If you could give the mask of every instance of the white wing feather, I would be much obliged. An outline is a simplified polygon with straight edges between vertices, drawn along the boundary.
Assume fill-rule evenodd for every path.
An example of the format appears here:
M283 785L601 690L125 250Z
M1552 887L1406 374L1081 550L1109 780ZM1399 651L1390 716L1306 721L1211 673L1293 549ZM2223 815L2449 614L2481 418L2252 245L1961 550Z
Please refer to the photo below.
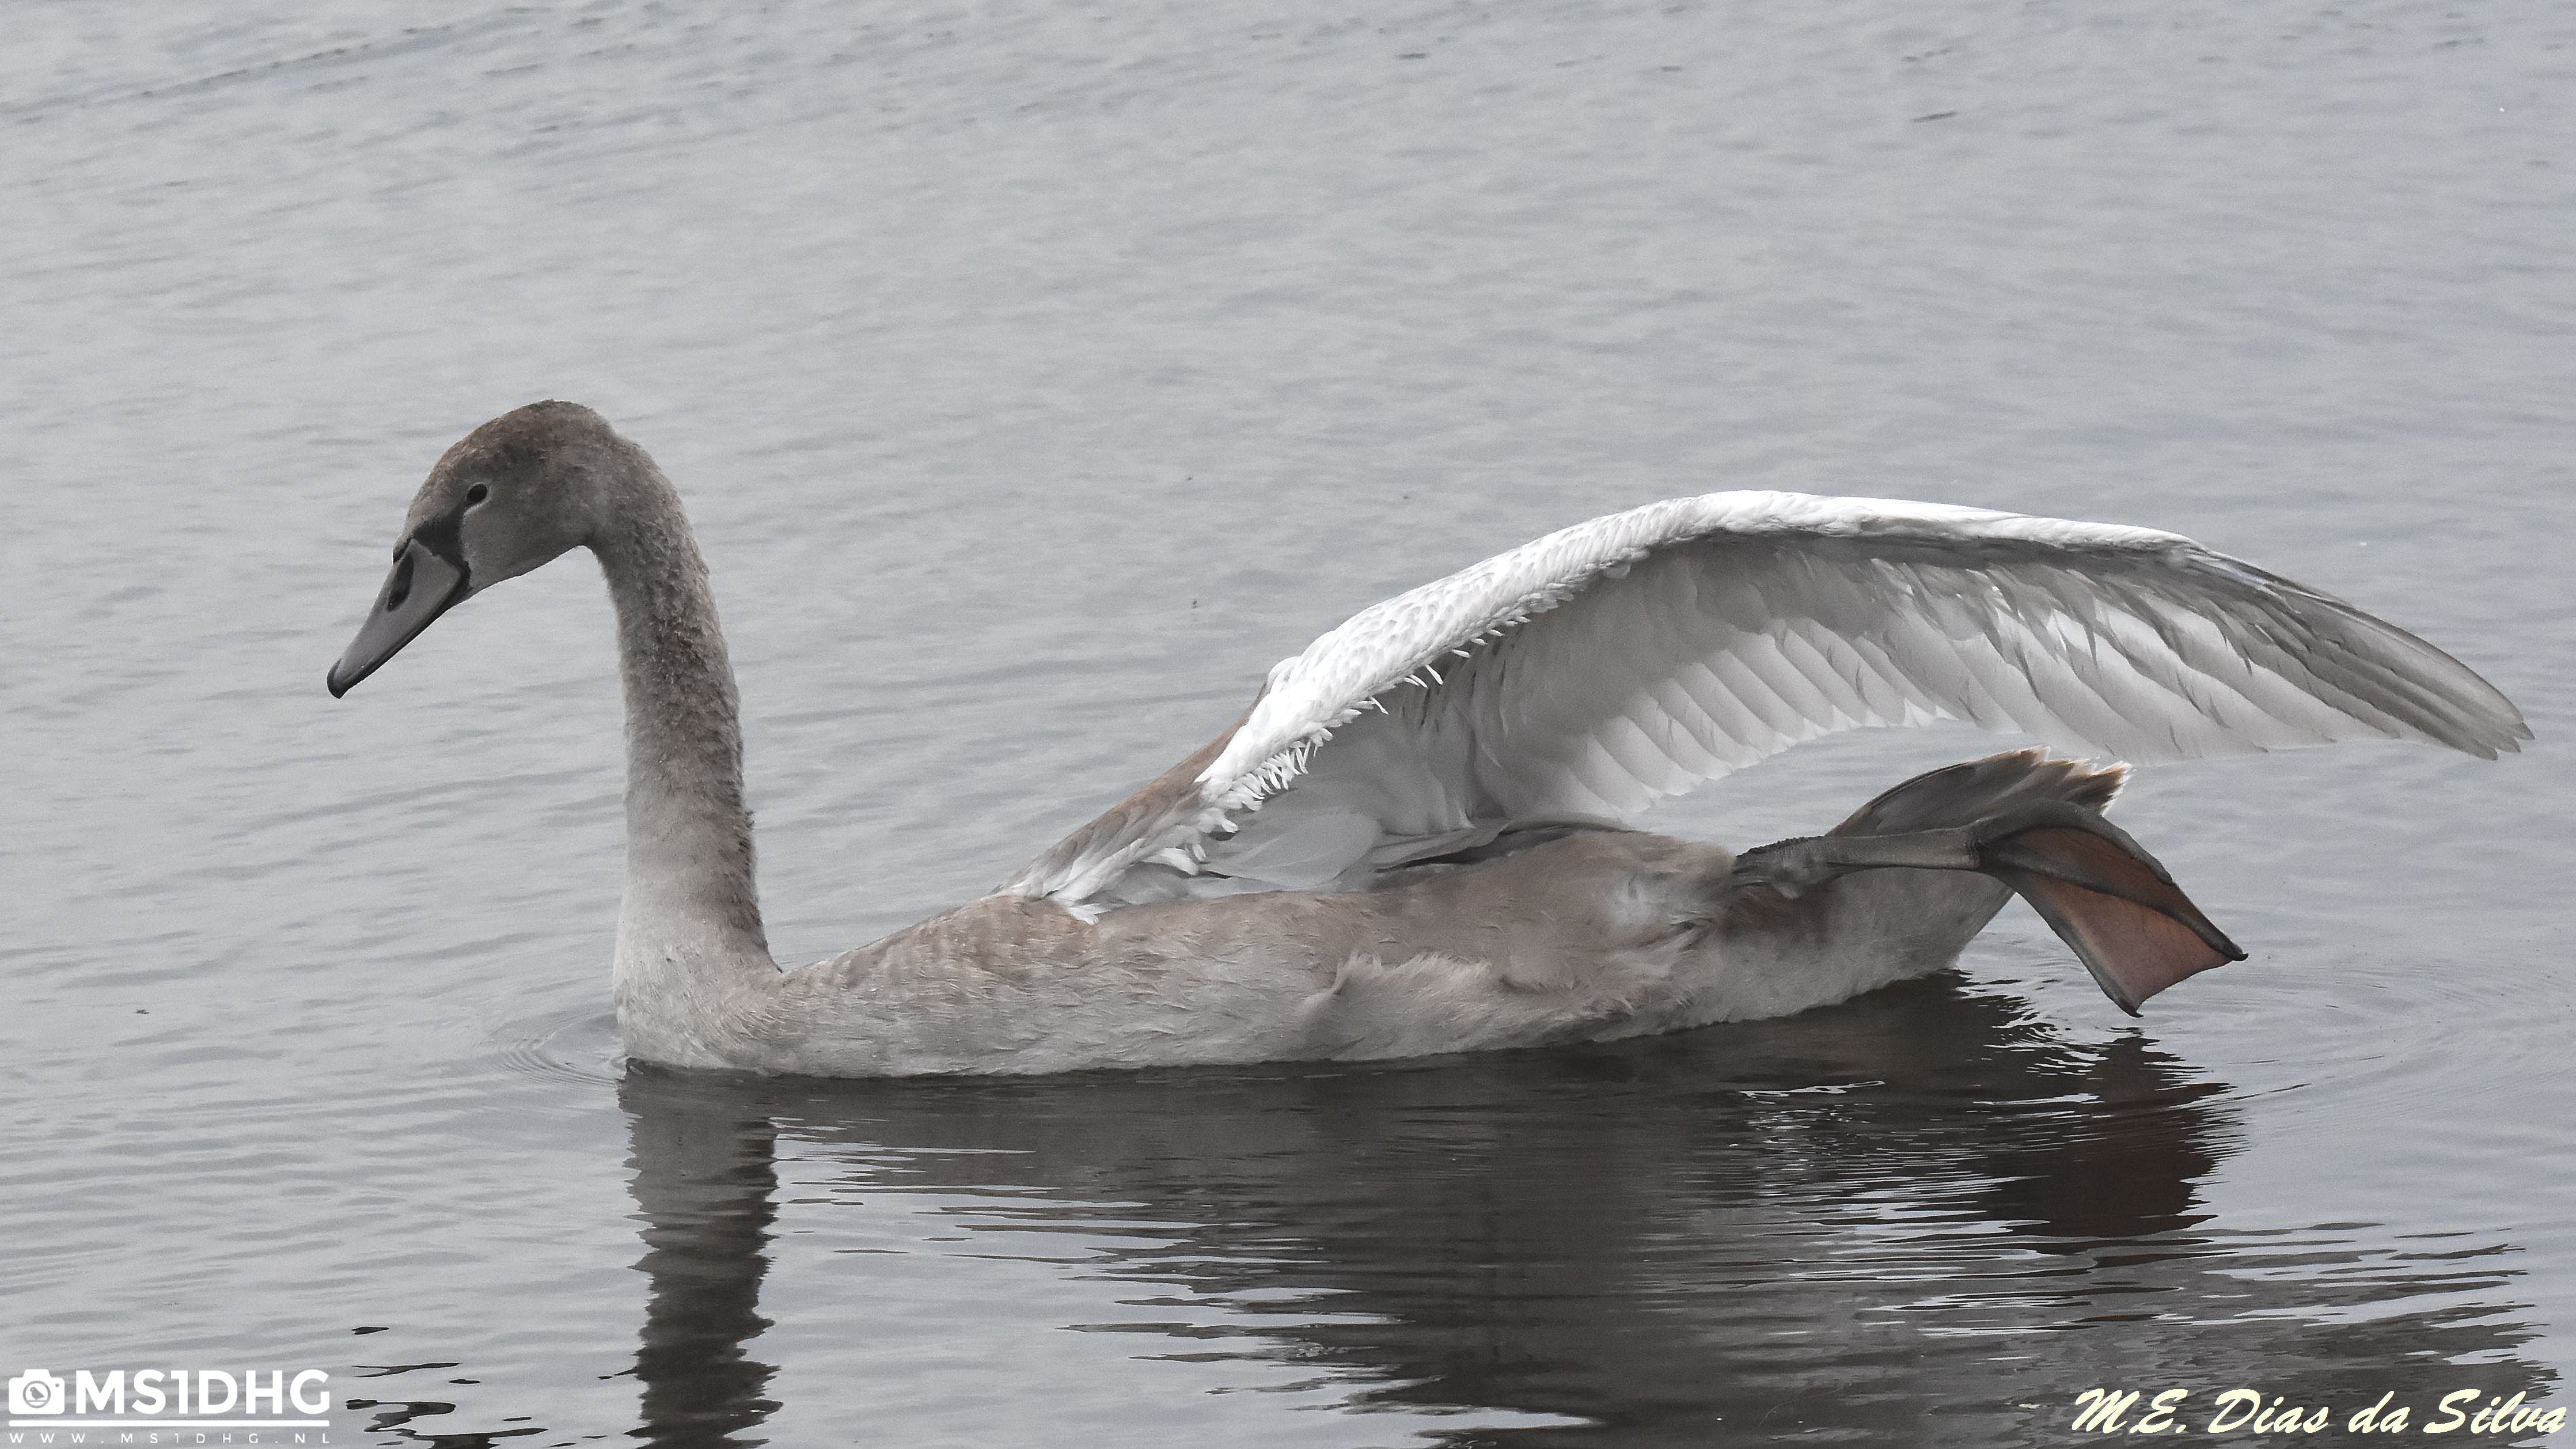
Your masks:
M2530 735L2514 706L2477 675L2429 644L2346 604L2166 532L1899 501L1743 491L1661 502L1566 529L1364 610L1273 669L1252 710L1226 735L1030 865L1004 892L1105 906L1174 895L1354 884L1379 868L1490 836L1510 821L1570 817L1613 819L1835 729L1959 719L2037 736L2064 750L2150 763L2367 737L2414 739L2491 757Z

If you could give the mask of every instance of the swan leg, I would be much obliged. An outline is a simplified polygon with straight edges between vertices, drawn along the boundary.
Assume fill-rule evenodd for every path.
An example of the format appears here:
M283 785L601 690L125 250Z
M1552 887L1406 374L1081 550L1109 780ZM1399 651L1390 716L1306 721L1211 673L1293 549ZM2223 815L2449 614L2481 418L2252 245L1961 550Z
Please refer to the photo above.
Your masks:
M1970 871L1998 880L2028 901L2080 958L2109 998L2132 1016L2146 999L2184 978L2246 955L2195 906L2149 852L2092 808L2059 798L2020 800L1965 824L1878 834L1847 833L1861 817L1829 835L1794 839L1749 851L1736 858L1732 884L1792 898L1853 872L1893 868ZM1905 811L1880 809L1917 783L1937 788L1944 772L1936 772L1875 801L1862 815L1901 816Z

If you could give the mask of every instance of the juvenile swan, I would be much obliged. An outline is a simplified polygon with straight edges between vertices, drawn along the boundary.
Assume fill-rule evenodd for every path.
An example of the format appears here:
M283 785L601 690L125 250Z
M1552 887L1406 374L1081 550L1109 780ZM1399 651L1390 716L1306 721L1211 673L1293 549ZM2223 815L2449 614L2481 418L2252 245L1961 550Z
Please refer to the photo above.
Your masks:
M1935 771L1892 788L1828 833L1737 854L1620 825L1645 805L1832 730L1961 718L2083 752L2156 762L2368 737L2420 740L2491 758L2530 735L2508 699L2434 646L2332 598L2164 532L1893 501L1734 491L1656 503L1568 528L1363 611L1272 669L1247 711L1213 740L982 898L839 957L782 973L769 956L756 894L733 679L702 560L674 488L645 452L580 405L543 401L485 423L444 454L412 502L387 584L327 683L341 696L462 599L583 546L600 559L617 614L627 736L627 866L614 986L627 1053L664 1064L845 1076L1009 1072L1312 1058L1376 1058L1622 1037L1795 1012L1946 967L2013 891L2032 902L2122 1009L2240 953L2136 842L2101 817L2124 773L2018 752Z

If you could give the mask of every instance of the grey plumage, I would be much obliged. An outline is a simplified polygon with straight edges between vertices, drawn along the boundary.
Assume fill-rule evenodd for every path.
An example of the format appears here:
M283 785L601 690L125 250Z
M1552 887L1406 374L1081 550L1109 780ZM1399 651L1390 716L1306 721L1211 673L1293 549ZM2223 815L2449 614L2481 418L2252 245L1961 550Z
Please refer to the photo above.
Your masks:
M1578 525L1366 610L1275 670L1234 725L987 896L842 956L781 973L760 924L735 687L704 564L675 490L647 455L586 408L545 402L486 423L442 457L414 499L393 576L330 681L345 692L455 602L580 547L598 556L616 609L627 720L627 881L616 952L616 995L629 1054L676 1065L844 1075L1041 1071L1305 1057L1376 1057L1603 1039L1805 1009L1947 965L2006 897L1998 869L2045 907L2124 1006L2209 964L2219 942L2149 856L2097 819L2123 775L2022 752L1930 773L1875 799L1802 856L1852 871L1809 888L1718 847L1625 829L1619 818L1652 800L1831 729L1956 717L2150 761L2365 736L2418 739L2492 756L2528 735L2510 704L2448 655L2347 605L2164 533L1891 502L1739 493L1680 499Z

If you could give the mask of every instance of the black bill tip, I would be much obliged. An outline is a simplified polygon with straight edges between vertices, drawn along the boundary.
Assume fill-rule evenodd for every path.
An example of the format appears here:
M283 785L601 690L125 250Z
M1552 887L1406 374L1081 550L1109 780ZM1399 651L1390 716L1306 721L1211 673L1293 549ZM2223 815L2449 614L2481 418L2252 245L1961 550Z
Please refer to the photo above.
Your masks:
M360 630L325 678L330 692L337 699L377 669L467 594L467 571L414 538L398 552L395 564Z

